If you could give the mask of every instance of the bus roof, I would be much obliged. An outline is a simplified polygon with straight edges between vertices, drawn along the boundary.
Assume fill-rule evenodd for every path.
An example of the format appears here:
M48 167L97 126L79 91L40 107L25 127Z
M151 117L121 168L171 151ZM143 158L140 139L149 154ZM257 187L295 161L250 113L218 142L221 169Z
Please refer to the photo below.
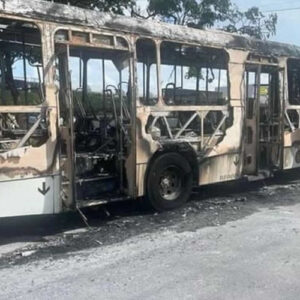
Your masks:
M269 41L264 41L251 38L246 36L214 30L202 30L150 20L141 19L84 9L79 8L72 6L37 0L1 0L0 5L0 12L7 14L21 16L37 20L41 20L67 24L79 25L96 29L105 28L123 32L132 33L143 36L158 38L180 42L193 43L205 46L209 46L221 48L238 49L251 51L257 54L277 57L282 56L300 58L300 47L293 45Z

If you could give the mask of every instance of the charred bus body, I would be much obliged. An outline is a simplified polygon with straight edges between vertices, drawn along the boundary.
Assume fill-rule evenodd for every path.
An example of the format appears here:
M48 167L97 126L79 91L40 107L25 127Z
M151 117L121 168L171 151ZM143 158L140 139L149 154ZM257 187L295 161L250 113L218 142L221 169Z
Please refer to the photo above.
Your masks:
M274 171L300 167L300 47L258 40L216 31L206 31L106 14L37 0L5 0L0 3L0 181L0 217L39 214L50 214L112 201L145 196L148 202L158 210L173 209L186 201L193 185L202 185L234 180L246 176L271 175Z

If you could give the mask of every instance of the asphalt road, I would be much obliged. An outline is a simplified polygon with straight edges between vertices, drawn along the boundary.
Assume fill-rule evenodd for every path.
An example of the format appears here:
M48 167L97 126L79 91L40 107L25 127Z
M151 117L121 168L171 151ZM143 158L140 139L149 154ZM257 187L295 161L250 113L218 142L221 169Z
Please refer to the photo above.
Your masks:
M191 200L185 207L172 212L157 214L143 212L136 204L131 202L103 207L97 211L86 211L91 228L87 228L77 214L73 214L44 218L29 218L0 220L0 299L256 299L300 299L300 178L295 172L266 182L252 183L239 183L207 187L195 192Z

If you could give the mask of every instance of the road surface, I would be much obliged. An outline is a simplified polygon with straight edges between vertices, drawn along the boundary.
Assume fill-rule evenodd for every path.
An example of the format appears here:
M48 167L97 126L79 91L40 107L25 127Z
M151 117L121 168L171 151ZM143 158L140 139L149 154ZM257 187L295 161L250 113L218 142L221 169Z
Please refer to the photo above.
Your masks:
M176 211L160 214L146 213L133 203L126 203L104 207L97 211L86 211L90 224L90 228L85 227L77 213L47 218L27 218L15 220L5 220L0 222L0 299L231 299L299 299L300 290L300 180L292 175L266 182L254 183L238 183L204 188L194 194L191 201L184 207Z

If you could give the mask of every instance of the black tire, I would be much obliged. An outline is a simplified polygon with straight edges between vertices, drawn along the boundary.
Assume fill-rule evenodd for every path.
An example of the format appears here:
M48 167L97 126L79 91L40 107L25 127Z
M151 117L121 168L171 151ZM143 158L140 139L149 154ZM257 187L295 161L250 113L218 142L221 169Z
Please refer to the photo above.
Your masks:
M146 201L151 207L158 211L172 210L181 206L187 201L191 194L193 178L191 167L187 160L179 154L171 152L172 153L166 153L159 156L152 162L147 173L146 190Z

